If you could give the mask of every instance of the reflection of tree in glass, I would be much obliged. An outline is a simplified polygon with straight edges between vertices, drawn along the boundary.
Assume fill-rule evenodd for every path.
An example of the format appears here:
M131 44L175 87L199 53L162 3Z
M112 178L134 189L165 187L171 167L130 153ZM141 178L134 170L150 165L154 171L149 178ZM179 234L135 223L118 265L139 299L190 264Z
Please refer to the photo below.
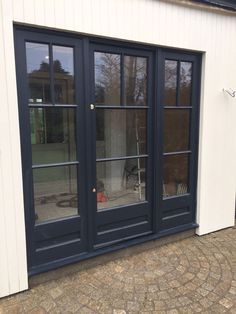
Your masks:
M192 68L192 64L189 62L181 62L180 69L180 105L189 106L191 105L190 97L191 95L191 86Z
M50 82L50 65L48 62L42 61L38 69L37 70L33 70L28 74L29 84L29 94L30 102L37 102L37 98L43 103L49 103L53 100L51 99ZM53 60L54 81L54 85L55 99L56 103L74 103L74 80L73 76L69 72L64 69L60 60Z
M101 104L116 105L120 105L120 55L117 55L108 53L104 53L96 52L95 55L95 97L96 103Z
M53 68L54 72L59 73L69 74L69 72L64 70L60 61L61 60L54 60L53 63ZM50 66L48 62L42 61L40 65L39 69L31 71L31 73L45 72L49 72L50 70Z
M147 105L146 102L146 87L147 75L146 58L127 56L125 56L125 91L126 105Z
M170 60L166 60L165 63L165 89L164 104L168 106L175 106L176 104L176 100L177 92L176 94L177 84L177 61ZM190 98L191 96L191 87L192 67L192 63L190 62L180 62L180 66L179 79L180 86L179 94L180 96L178 105L183 106L190 106L191 104Z
M164 105L175 106L176 104L176 97L177 77L177 61L170 60L166 60L165 63L165 86L164 101Z

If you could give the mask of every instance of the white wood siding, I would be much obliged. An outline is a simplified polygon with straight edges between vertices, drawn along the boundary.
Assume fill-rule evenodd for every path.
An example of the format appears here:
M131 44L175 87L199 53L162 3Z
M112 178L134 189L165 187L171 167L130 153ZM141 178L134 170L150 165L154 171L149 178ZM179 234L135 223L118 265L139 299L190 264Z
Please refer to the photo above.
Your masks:
M20 140L19 135L18 112L14 58L13 21L23 23L72 31L160 45L195 50L204 52L204 62L202 80L201 112L199 163L198 198L197 219L200 226L198 233L202 234L234 225L234 208L236 185L236 99L230 97L222 92L222 88L236 88L236 20L235 16L172 4L165 1L151 0L10 0L0 0L0 93L1 97L0 112L0 288L0 297L9 294L22 290L27 289L27 275L23 197L21 173Z

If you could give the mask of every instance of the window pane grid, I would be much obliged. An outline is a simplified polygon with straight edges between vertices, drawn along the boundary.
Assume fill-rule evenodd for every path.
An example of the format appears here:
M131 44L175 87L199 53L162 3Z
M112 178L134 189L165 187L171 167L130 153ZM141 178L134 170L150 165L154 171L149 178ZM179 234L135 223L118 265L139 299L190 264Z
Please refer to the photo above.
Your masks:
M109 161L124 160L132 159L137 158L146 158L150 156L146 154L141 154L143 155L139 155L125 156L116 157L108 158L99 158L95 160L98 162Z
M151 107L147 106L131 106L123 105L125 106L107 105L96 105L96 107L95 105L96 109L148 109Z
M169 152L163 153L163 156L180 155L183 154L190 154L193 152L190 150L186 150L188 151L183 151Z
M28 104L29 108L37 108L52 107L52 108L56 107L61 108L75 108L80 107L76 104L42 104L44 103L37 104L29 104L31 103Z
M71 162L67 162L59 163L41 164L37 164L32 166L32 169L46 168L57 167L61 166L65 166L69 165L67 166L74 165L79 165L79 161L75 161Z
M162 104L164 109L163 114L163 132L164 136L163 169L163 199L182 196L189 194L189 178L191 155L191 141L192 103L192 62L177 60L172 60L166 59L165 64L165 85L164 98Z
M183 109L191 109L194 107L190 106L164 106L164 109L176 109L174 110Z
M166 59L165 62L165 79L164 96L163 103L164 107L187 107L185 108L191 107L192 95L192 62L176 60Z
M75 72L74 47L62 45L58 45L51 43L40 43L27 41L26 44L27 68L29 97L29 105L58 104L70 105L75 103Z

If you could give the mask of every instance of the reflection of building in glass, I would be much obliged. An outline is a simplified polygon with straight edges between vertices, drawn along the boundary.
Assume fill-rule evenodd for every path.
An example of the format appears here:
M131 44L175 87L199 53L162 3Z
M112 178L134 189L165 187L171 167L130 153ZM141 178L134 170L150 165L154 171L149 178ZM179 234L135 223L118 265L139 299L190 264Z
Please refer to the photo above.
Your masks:
M35 70L28 74L29 86L29 103L52 103L51 94L51 90L50 88L51 84L49 76L49 64L45 62L42 62L39 69ZM54 75L54 87L55 103L70 104L74 103L74 77L62 68L61 64L59 60L55 60L53 65Z

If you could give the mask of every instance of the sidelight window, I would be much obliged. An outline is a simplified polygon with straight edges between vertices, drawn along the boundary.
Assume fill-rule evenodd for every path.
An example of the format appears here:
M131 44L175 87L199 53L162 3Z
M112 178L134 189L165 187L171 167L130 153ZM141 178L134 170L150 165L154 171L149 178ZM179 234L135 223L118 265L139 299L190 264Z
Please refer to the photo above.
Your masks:
M189 193L189 159L191 154L190 145L190 133L192 109L191 89L192 85L192 63L166 59L165 62L164 98L163 104L164 106L164 126L163 131L164 135L163 172L163 197L177 196Z

